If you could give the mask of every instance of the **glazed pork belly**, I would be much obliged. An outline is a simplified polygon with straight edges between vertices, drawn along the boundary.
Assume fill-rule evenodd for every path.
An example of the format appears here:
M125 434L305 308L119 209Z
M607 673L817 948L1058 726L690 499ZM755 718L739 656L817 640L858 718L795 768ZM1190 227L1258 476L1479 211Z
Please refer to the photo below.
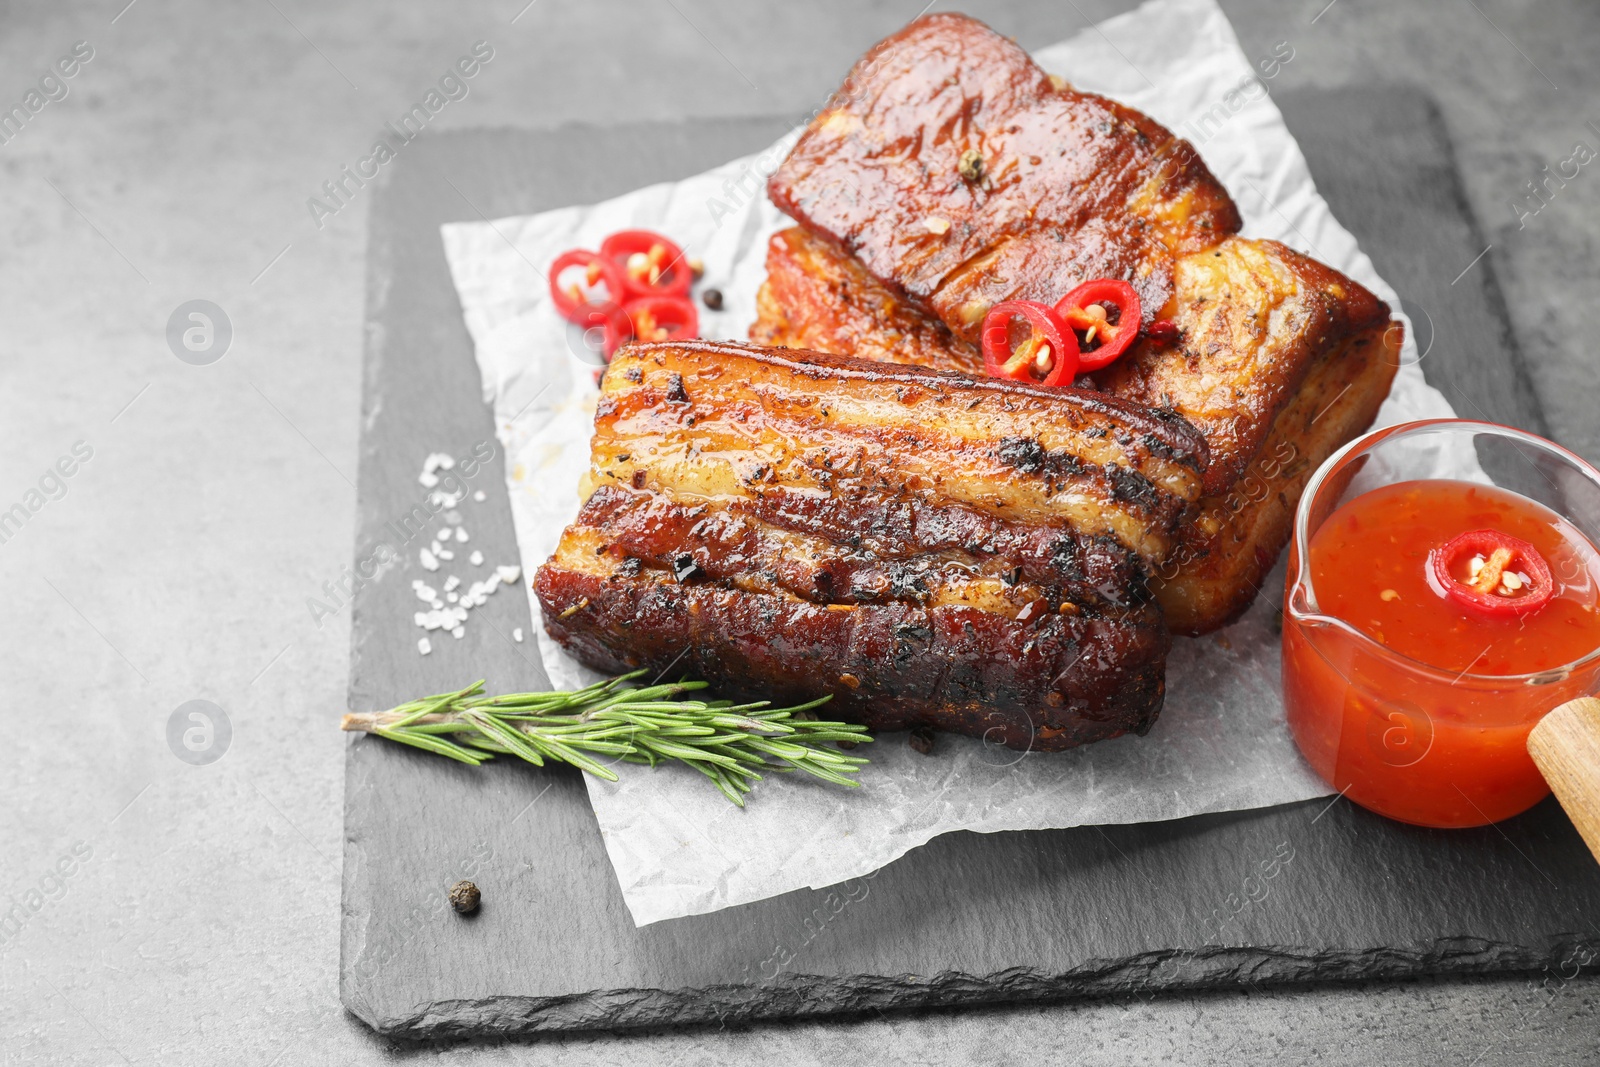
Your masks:
M1120 277L1139 291L1145 325L1160 317L1178 326L1177 343L1138 342L1120 361L1077 384L1180 415L1202 431L1210 448L1205 495L1152 584L1174 631L1195 635L1221 627L1248 608L1285 542L1301 486L1320 461L1370 425L1397 369L1401 330L1386 305L1350 279L1276 242L1238 238L1239 216L1231 200L1189 144L1132 109L1053 81L1018 47L969 17L941 14L920 19L868 52L769 181L769 197L801 225L773 236L751 339L756 342L979 373L978 330L989 307L1003 299L1054 300L1089 277Z
M1179 260L1176 282L1185 298L1171 312L1183 340L1173 347L1141 342L1113 366L1079 379L1080 385L1181 415L1205 434L1211 458L1205 481L1206 494L1180 533L1179 547L1152 573L1151 584L1174 632L1194 635L1216 630L1247 610L1286 541L1303 483L1324 459L1370 426L1397 370L1401 327L1389 321L1386 307L1359 285L1275 242L1250 241L1234 237L1209 252ZM774 236L767 252L768 277L758 295L758 317L749 334L757 343L981 373L982 355L932 316L925 315L827 240L793 227Z
M727 696L796 701L832 694L828 713L884 730L924 725L1018 748L1056 750L1149 728L1161 707L1170 637L1143 578L1168 558L1203 487L1204 439L1183 421L1094 391L1055 390L953 372L736 344L693 341L624 346L604 374L583 508L534 582L548 632L582 661L605 672L638 669L701 677Z

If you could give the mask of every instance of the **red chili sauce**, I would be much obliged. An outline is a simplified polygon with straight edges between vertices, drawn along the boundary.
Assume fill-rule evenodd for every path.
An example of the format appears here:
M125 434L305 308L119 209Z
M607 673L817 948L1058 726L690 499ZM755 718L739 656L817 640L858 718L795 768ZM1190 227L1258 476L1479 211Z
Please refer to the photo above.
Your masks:
M1571 672L1559 671L1600 648L1600 554L1568 521L1532 500L1498 488L1458 481L1426 480L1387 485L1343 504L1311 536L1308 568L1316 613L1345 621L1377 646L1335 627L1285 616L1283 673L1288 720L1297 742L1316 772L1359 804L1399 820L1440 827L1483 825L1517 814L1542 799L1548 788L1525 750L1527 734L1547 710L1595 690L1600 668L1591 663Z

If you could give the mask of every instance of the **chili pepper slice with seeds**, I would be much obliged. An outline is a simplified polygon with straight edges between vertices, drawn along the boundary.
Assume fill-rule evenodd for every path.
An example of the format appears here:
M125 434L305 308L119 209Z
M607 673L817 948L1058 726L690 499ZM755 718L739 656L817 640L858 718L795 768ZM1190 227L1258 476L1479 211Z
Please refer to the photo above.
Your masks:
M1553 594L1553 582L1548 565L1535 547L1527 542L1495 530L1485 529L1463 533L1429 553L1429 565L1436 587L1454 603L1476 613L1501 617L1526 615L1547 605Z
M618 321L607 320L606 329L605 352L608 360L618 347L629 340L652 341L681 340L698 336L698 313L692 301L682 296L651 296L630 301L622 307L624 314Z
M1098 370L1112 363L1131 346L1139 331L1142 315L1141 303L1137 293L1128 282L1114 279L1097 279L1080 284L1055 304L1054 310L1075 335L1080 353L1079 372L1088 372Z
M556 311L565 319L585 328L608 320L626 297L621 273L613 264L593 251L574 249L563 253L554 260L548 273L549 287ZM604 284L604 298L597 298L597 287ZM581 268L582 285L573 276Z
M641 298L655 296L687 296L693 279L693 272L681 248L669 239L655 232L646 230L623 230L608 236L601 244L600 255L619 269L626 297Z
M990 376L1054 387L1071 386L1079 368L1079 351L1074 335L1048 305L1032 301L1014 300L996 304L985 316L981 333L985 370ZM1018 318L1029 332L1017 342Z

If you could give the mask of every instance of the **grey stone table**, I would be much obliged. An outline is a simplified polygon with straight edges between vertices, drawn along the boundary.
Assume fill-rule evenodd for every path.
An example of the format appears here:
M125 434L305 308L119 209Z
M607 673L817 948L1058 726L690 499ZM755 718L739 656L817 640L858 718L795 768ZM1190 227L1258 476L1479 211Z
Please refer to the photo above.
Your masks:
M314 219L305 205L480 39L495 50L484 70L432 122L438 128L808 111L866 45L915 15L919 3L738 4L732 0L332 5L280 0L218 8L198 3L9 4L0 14L0 105L38 108L1 146L0 511L38 491L38 511L0 544L0 575L14 598L0 617L6 744L0 762L0 1049L6 1063L374 1063L432 1056L436 1050L389 1046L342 1013L336 994L343 740L331 727L345 696L350 621L337 587L350 558L366 207L356 187L337 212ZM1600 184L1589 166L1530 201L1527 185L1600 138L1600 9L1581 0L1296 1L1225 2L1250 55L1293 44L1280 84L1305 88L1386 80L1423 84L1441 103L1552 434L1590 457L1600 456L1594 250L1600 231ZM659 1063L1085 1061L1523 1062L1597 1059L1600 979L1549 976L1320 988L990 1010L454 1048L450 1062ZM1030 46L1062 39L1123 5L1070 2L965 6ZM220 305L233 326L226 355L205 367L178 361L167 343L169 317L196 298ZM220 705L231 729L212 731L209 765L179 760L188 709L169 744L169 719L191 699Z

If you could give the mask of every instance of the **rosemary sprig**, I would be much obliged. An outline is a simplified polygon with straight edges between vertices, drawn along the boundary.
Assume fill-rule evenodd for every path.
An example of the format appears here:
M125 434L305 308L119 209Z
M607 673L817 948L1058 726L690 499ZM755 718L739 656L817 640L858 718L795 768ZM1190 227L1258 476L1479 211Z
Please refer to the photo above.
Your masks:
M617 781L617 775L593 755L631 763L683 762L708 777L735 805L744 806L744 796L765 771L802 771L835 784L853 787L860 784L850 776L869 761L840 751L831 742L865 742L873 740L860 725L816 720L808 714L830 698L786 708L772 708L767 701L742 704L686 698L683 694L707 688L707 682L687 681L639 687L629 685L643 670L574 690L485 696L481 680L465 688L404 703L386 712L347 714L341 729L369 733L476 766L499 755L512 755L541 767L547 761L567 763L606 780Z

